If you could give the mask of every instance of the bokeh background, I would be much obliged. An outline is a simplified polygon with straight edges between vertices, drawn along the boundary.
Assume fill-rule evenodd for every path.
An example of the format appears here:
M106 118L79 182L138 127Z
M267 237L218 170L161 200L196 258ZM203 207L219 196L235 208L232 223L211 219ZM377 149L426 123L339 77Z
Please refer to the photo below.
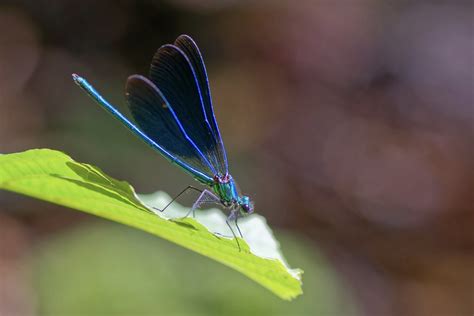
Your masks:
M57 206L6 192L0 192L0 315L208 315L453 316L473 314L474 250L474 202L473 5L471 1L380 1L376 0L300 1L173 0L91 1L1 0L0 5L0 153L47 147L64 151L77 160L95 164L114 177L131 182L138 192L149 193L159 189L174 194L193 181L139 141L75 87L70 76L75 71L89 79L110 101L126 112L123 89L128 74L146 74L155 49L186 32L198 42L207 64L216 113L234 174L244 191L255 198L257 209L273 226L291 266L304 268L304 295L292 302L283 302L246 278L216 263L141 232Z

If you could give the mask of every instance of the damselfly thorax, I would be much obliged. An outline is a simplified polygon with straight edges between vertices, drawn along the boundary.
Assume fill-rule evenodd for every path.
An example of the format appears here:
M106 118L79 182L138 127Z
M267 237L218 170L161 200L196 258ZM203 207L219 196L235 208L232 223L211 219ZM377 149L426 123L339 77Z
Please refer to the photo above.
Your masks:
M237 184L229 173L223 176L216 175L213 178L214 183L211 187L214 193L219 197L221 202L225 207L230 208L240 208L242 213L246 215L253 212L253 206L250 201L249 197L241 195L240 191Z

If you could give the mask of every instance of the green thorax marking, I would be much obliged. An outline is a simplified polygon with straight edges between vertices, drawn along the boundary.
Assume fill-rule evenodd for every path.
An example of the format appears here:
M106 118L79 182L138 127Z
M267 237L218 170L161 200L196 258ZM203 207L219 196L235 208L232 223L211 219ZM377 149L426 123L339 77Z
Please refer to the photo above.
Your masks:
M235 182L229 174L222 177L215 176L213 185L211 186L216 195L220 198L223 203L229 205L234 203L238 203L240 199L240 195L237 186Z

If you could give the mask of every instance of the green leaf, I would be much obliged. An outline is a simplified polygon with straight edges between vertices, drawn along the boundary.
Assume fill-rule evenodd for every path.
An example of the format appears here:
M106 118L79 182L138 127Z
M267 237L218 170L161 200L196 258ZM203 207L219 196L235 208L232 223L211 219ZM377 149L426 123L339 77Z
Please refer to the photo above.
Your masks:
M20 153L0 155L0 188L19 193L82 211L140 229L170 241L215 260L240 272L268 289L281 298L289 300L301 294L301 270L293 270L288 268L279 249L278 243L273 236L263 217L256 215L250 216L241 226L246 241L239 239L241 251L239 251L235 239L225 237L230 235L226 227L224 215L218 210L199 211L198 221L191 218L179 218L181 214L186 214L186 208L173 204L174 215L166 211L167 217L179 215L175 218L167 218L163 215L154 213L152 209L143 203L163 205L170 197L163 193L139 197L135 194L134 190L127 182L115 180L104 173L98 168L87 164L77 162L62 152L46 149L36 149Z

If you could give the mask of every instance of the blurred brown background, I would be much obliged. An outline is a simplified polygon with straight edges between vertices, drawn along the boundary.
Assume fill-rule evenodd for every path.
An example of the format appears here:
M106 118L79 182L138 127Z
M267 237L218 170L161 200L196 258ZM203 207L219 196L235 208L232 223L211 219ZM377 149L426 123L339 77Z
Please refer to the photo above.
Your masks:
M0 153L47 147L64 151L80 161L96 164L113 177L127 180L141 193L164 190L173 195L193 180L151 151L84 95L73 83L70 76L74 71L84 76L114 104L125 110L123 87L128 74L146 74L155 49L184 33L191 35L201 47L208 69L215 109L233 172L244 192L254 197L257 211L296 244L305 243L302 254L320 253L344 288L335 292L334 309L320 311L320 315L417 315L444 316L473 315L473 225L474 149L473 59L474 47L472 1L407 1L346 0L336 1L265 1L253 2L204 0L132 1L84 1L4 0L0 2ZM48 251L60 259L65 254L56 248L40 248L52 240L67 240L69 232L101 221L63 208L0 191L0 315L87 315L65 304L63 309L50 309L43 283L48 284L49 274L35 265ZM320 292L305 289L304 297L272 309L272 298L261 299L259 309L240 310L245 302L235 307L235 314L258 315L314 315L313 305L323 304ZM226 302L220 310L211 298L198 312L203 293L189 294L183 302L195 307L175 314L221 315L231 304ZM116 311L120 315L146 315L146 310ZM53 301L63 289L56 287L51 290ZM342 311L336 306L350 305L358 308ZM112 314L112 310L102 309L96 315ZM172 307L162 315L173 315L177 307ZM305 277L311 278L311 267L305 267ZM177 250L181 257L188 252Z

